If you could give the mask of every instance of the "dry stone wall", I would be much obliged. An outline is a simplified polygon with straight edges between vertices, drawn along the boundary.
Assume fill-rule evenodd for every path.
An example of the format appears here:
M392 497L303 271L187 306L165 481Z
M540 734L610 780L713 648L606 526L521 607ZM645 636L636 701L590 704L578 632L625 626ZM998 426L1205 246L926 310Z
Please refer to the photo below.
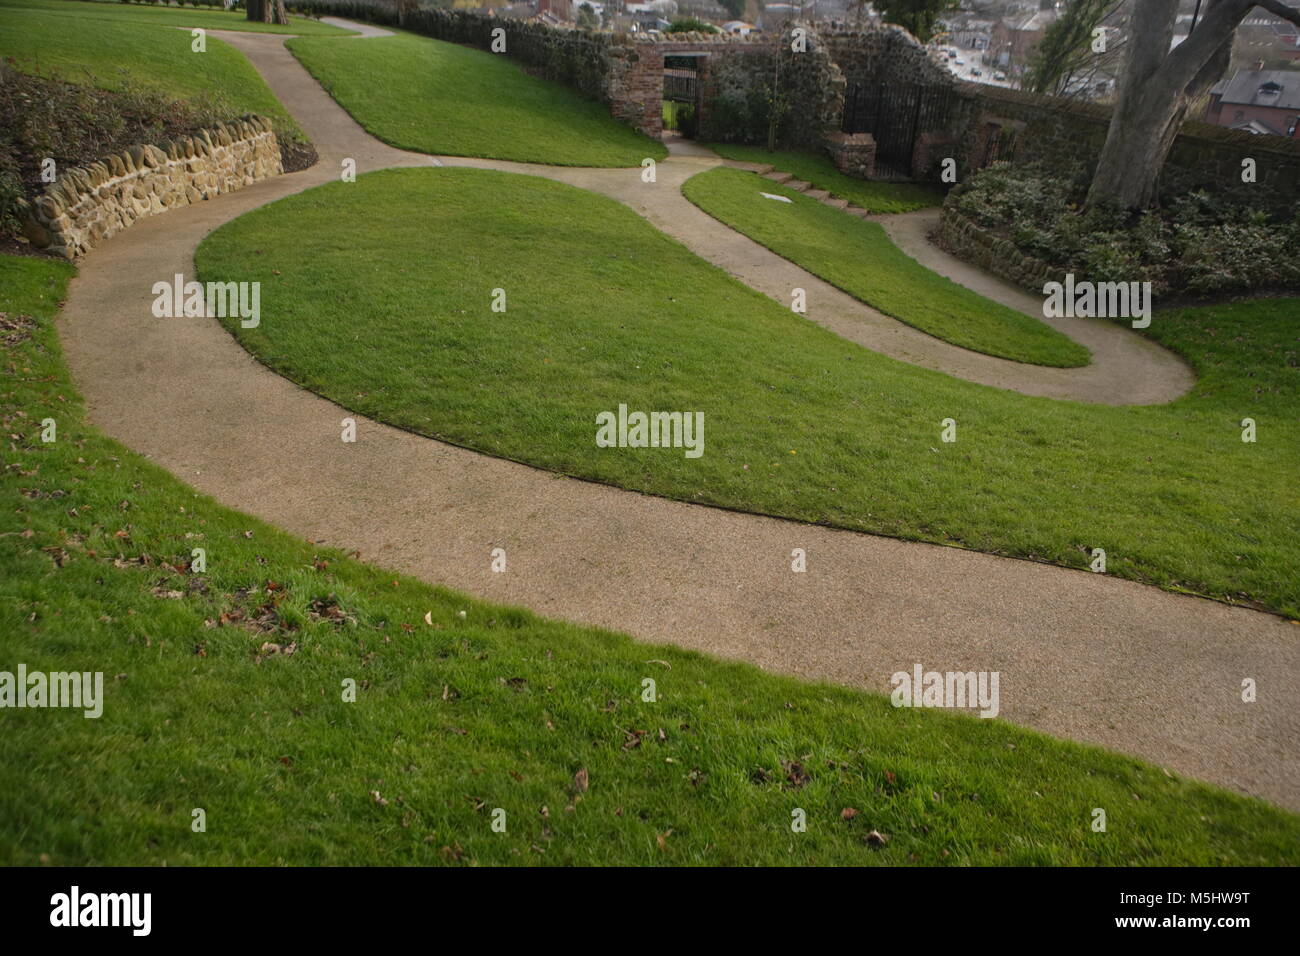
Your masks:
M1028 291L1040 293L1044 284L1052 279L1054 273L1049 265L1020 251L1011 240L994 234L956 211L951 198L943 207L940 226L936 237L940 245L954 255Z
M25 233L35 246L73 260L140 219L233 191L282 173L280 149L269 119L253 115L160 145L138 145L85 166L67 170L26 208L21 210Z
M823 33L821 41L848 83L859 84L891 83L954 86L957 80L946 67L938 63L928 50L902 27L885 24L862 29Z

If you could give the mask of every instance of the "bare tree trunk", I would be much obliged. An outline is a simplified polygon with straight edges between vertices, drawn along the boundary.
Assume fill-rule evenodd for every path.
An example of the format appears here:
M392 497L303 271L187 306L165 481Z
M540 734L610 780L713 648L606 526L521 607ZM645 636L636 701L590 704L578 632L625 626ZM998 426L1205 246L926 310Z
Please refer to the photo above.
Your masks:
M247 0L247 20L282 25L288 25L288 18L284 0Z
M1122 85L1088 197L1088 205L1113 205L1131 209L1145 208L1155 202L1159 175L1184 118L1190 101L1206 93L1228 67L1236 26L1253 5L1252 0L1209 0L1203 20L1189 37L1170 53L1179 0L1134 0L1127 57Z

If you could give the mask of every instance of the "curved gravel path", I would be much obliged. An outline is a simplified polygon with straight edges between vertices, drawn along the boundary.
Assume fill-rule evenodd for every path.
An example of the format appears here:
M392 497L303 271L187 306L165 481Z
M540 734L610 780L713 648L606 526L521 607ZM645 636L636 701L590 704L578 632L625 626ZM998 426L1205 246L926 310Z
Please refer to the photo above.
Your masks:
M356 444L339 442L340 420L351 413L294 385L258 364L213 320L158 320L151 315L152 282L191 272L195 246L213 228L267 202L336 178L343 157L355 158L359 172L438 161L387 147L367 135L283 49L283 36L221 34L247 54L320 150L318 166L137 223L84 258L59 321L66 357L96 425L206 494L311 540L360 552L365 560L543 614L756 663L772 670L886 691L890 674L921 662L927 669L1000 671L1002 717L1047 732L1127 752L1183 773L1300 810L1300 630L1280 619L1090 573L689 505L569 479L433 441L359 418ZM660 164L658 189L642 188L638 170L561 170L446 158L444 162L537 172L622 197L658 226L685 212L677 185L708 158L681 157ZM746 279L776 258L705 217L697 241L718 241ZM1239 685L1246 676L1259 680L1259 702L1242 704ZM488 564L494 546L508 551L509 571L495 575ZM808 573L791 573L790 553L807 548ZM865 338L920 335L893 322L899 333L874 328ZM822 289L801 277L816 314Z

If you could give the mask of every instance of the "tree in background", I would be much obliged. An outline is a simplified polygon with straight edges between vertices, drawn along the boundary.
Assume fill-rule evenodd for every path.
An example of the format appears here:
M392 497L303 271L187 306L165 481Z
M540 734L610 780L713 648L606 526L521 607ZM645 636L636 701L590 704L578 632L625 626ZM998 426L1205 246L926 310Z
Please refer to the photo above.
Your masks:
M1061 17L1048 27L1036 48L1021 84L1022 88L1033 92L1059 96L1068 96L1091 86L1090 79L1103 69L1117 65L1123 41L1110 34L1102 42L1103 50L1098 50L1096 30L1121 6L1124 0L1069 0Z
M720 0L721 6L730 14L733 19L743 19L744 12L746 7L746 0Z
M247 10L246 19L252 21L282 25L288 25L288 18L284 0L247 0Z
M923 43L927 42L935 35L935 26L941 14L958 6L958 0L879 0L874 4L880 11L884 21L902 26Z
M599 21L592 6L588 3L584 2L579 6L576 18L576 24L579 28L587 30L596 30L599 26Z
M1156 199L1158 178L1190 104L1203 95L1223 76L1228 66L1237 28L1256 5L1294 24L1300 25L1300 7L1277 0L1205 0L1198 23L1186 39L1174 46L1179 0L1133 0L1124 70L1108 133L1088 195L1089 206L1112 205L1135 210L1151 206Z

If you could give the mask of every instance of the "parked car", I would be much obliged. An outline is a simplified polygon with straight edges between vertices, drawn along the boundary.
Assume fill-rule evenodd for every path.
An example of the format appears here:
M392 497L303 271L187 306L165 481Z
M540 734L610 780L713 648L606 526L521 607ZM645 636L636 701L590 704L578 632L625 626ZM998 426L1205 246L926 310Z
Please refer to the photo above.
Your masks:
M971 73L971 77L978 77L982 76L982 71L977 68L972 68Z
M1005 81L1007 77L1004 71L996 71L992 77L997 81Z

